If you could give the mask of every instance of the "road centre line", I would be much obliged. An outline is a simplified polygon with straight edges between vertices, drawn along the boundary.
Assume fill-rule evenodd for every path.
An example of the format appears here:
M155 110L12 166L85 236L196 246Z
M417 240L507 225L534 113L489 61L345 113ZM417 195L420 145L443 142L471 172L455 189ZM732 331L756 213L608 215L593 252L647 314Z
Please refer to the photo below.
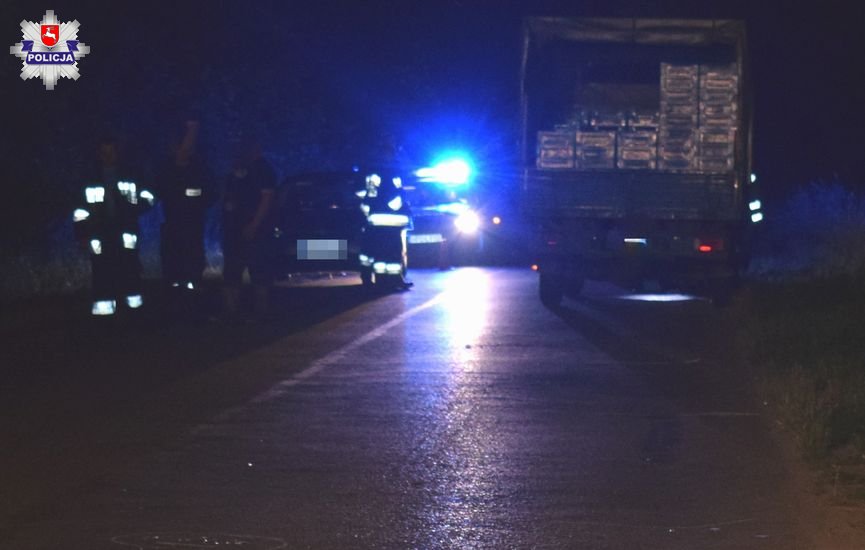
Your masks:
M388 331L412 317L440 303L447 292L442 291L431 299L403 313L337 349L314 361L305 369L284 380L252 399L249 403L258 404L269 402L281 396L290 388L299 384L344 359L348 354L362 346L385 335Z

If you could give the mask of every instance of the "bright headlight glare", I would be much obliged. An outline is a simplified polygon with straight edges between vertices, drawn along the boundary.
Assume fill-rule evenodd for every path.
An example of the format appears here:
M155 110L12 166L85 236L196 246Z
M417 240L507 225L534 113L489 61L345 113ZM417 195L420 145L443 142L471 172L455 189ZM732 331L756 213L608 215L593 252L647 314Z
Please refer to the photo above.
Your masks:
M476 232L480 226L480 220L478 216L475 212L468 210L459 215L455 220L454 223L456 227L460 232L470 234Z

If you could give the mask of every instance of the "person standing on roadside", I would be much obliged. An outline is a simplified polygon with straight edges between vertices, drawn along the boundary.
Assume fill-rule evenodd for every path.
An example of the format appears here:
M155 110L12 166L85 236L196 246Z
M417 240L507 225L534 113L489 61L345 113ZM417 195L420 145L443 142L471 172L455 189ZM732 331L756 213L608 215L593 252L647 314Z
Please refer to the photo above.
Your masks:
M192 302L193 292L200 287L205 263L204 229L207 208L212 201L211 176L200 156L196 152L199 124L197 120L187 120L183 132L172 141L170 158L158 177L156 191L161 203L164 220L161 229L161 247L163 278L170 291L177 293L179 300L177 304L185 309L196 306Z
M106 137L99 142L99 167L85 181L83 192L84 201L73 213L74 231L76 237L89 252L92 276L92 290L91 315L98 317L113 317L119 309L134 310L141 308L144 302L142 294L141 267L138 250L139 216L153 205L154 195L133 178L127 165L123 161L117 139Z
M276 176L274 170L263 156L259 142L247 136L241 143L231 172L226 181L222 205L223 223L224 284L223 295L224 313L231 318L239 314L240 294L244 271L248 270L253 292L253 314L260 319L268 311L269 291L275 276L272 250L273 246L274 232L272 215L275 198Z

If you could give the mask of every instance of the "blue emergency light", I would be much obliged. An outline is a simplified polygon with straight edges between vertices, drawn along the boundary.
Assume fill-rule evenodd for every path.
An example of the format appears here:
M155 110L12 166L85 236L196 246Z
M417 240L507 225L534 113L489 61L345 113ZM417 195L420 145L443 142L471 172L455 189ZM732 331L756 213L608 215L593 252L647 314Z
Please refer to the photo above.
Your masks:
M425 167L416 171L415 174L421 181L438 183L450 186L456 186L468 183L472 174L472 168L470 162L462 157L449 157L441 161L430 167Z

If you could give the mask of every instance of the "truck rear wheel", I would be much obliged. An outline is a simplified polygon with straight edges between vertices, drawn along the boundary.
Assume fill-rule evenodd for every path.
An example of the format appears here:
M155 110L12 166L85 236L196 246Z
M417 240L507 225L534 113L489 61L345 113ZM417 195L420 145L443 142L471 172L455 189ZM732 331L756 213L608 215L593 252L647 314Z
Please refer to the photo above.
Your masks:
M556 308L560 306L564 295L564 287L560 277L552 273L541 271L539 274L539 293L541 302L547 307L552 308Z
M585 284L585 277L581 275L576 275L572 280L569 287L569 294L575 298L580 295L582 291Z

